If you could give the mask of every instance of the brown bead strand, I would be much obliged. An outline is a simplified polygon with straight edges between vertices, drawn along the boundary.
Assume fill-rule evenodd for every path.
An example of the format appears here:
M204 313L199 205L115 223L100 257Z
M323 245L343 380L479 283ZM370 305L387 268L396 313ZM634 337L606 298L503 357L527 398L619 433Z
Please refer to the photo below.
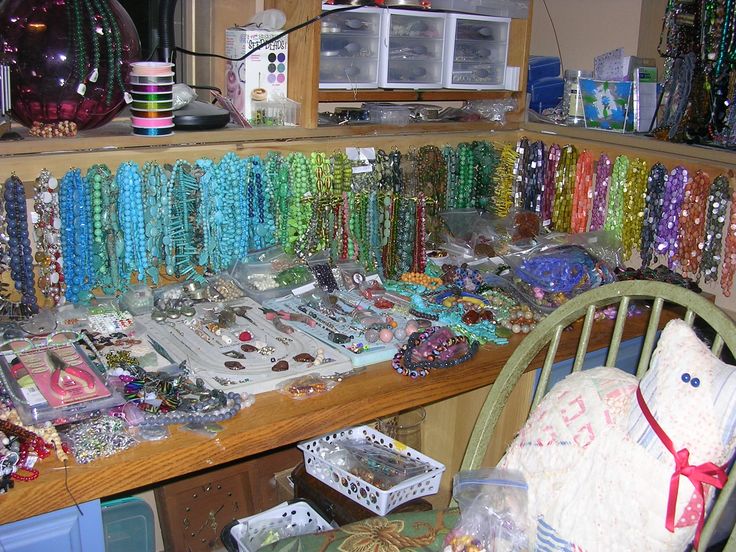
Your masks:
M729 177L731 192L731 201L729 217L725 231L725 243L721 276L721 288L724 296L729 297L731 294L731 290L736 269L736 176L730 170Z
M678 233L678 250L676 256L682 275L687 276L692 275L699 278L700 264L704 242L707 200L711 182L708 174L698 170L693 178L686 183L679 220Z

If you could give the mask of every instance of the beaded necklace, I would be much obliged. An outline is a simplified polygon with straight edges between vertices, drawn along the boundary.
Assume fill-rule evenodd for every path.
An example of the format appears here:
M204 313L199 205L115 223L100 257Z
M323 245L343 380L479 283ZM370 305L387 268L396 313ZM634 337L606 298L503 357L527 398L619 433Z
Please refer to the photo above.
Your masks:
M691 274L695 276L696 282L700 275L700 262L704 245L704 241L708 192L711 186L710 177L701 171L697 171L693 178L688 181L685 187L679 219L678 232L677 262L680 266L682 274L687 277Z
M165 222L169 199L167 185L169 180L162 167L157 162L145 162L142 172L143 196L144 206L143 210L148 264L147 273L151 278L153 285L159 285L159 266L163 264L165 256L164 247Z
M271 174L263 166L261 159L257 156L252 156L246 160L246 175L248 183L248 215L251 222L251 247L256 250L269 247L275 243L275 226L273 208L273 196Z
M445 209L446 203L446 187L448 170L442 153L437 146L422 146L417 153L418 181L419 189L427 196L426 211L426 232L428 236L438 237L442 227L439 213Z
M702 252L701 271L704 277L706 283L718 280L718 267L720 263L723 237L723 228L728 204L729 190L729 184L727 176L721 175L714 180L708 194L706 212L705 235Z
M414 255L414 246L417 228L416 203L412 198L399 198L399 206L397 218L397 229L394 249L396 256L393 271L395 278L404 273L410 271Z
M608 196L608 208L604 225L605 230L614 234L617 239L622 240L623 211L624 207L624 193L629 165L629 160L627 156L621 155L615 161L613 167L610 187Z
M640 246L646 197L647 177L647 163L637 157L629 165L623 192L623 206L621 235L624 259L630 258L632 252Z
M642 226L640 254L642 261L642 267L648 267L652 260L655 251L654 246L657 229L663 212L663 204L666 182L668 177L666 168L661 163L657 163L652 168L647 180L647 188L645 205Z
M449 208L454 208L457 201L455 195L457 189L458 171L458 149L448 145L443 147L442 154L445 161L446 171L445 198L444 203Z
M472 143L474 159L474 172L475 178L473 188L473 193L475 197L474 206L479 209L488 210L491 206L491 199L495 196L496 178L496 170L500 160L498 153L493 145L486 141L475 141Z
M311 251L305 249L305 239L309 223L313 216L314 182L308 159L302 153L296 152L288 155L286 161L289 167L289 181L290 185L289 204L287 214L288 235L287 242L284 246L286 253L294 253L303 258L309 255Z
M604 153L602 153L597 163L595 187L593 197L593 201L589 231L598 231L604 227L607 209L608 195L608 191L612 170L612 165L608 156Z
M537 141L530 145L530 154L528 159L527 180L527 184L523 194L522 208L539 214L541 212L542 200L542 196L544 188L544 172L545 168L544 157L544 143L541 141Z
M116 173L116 178L119 190L118 207L118 216L124 239L124 262L122 266L121 280L128 281L133 271L137 271L137 279L141 282L145 282L148 265L144 219L142 178L137 164L129 161L120 165Z
M423 192L420 192L416 201L416 226L415 241L413 251L412 272L424 273L427 263L426 247L425 246L427 237L426 234L426 198Z
M571 218L571 231L575 233L585 232L588 224L588 214L591 207L592 201L593 161L592 155L585 149L578 157L576 168L575 185L573 195L573 206Z
M550 227L552 223L552 217L555 194L555 177L561 155L561 150L558 144L554 144L548 149L547 161L544 167L544 181L542 193L542 198L540 212L544 227Z
M454 200L453 208L465 208L472 207L473 203L472 196L473 192L472 188L474 172L474 162L471 144L463 143L458 145L457 157L458 161L458 177L456 183L456 189L453 194Z
M107 0L92 0L93 3L101 18L104 35L107 44L108 62L108 73L106 103L110 105L116 84L123 91L126 97L126 104L132 99L125 90L125 84L122 75L122 56L123 50L122 39L119 27ZM96 24L92 33L96 34Z
M171 173L171 199L169 203L170 213L169 217L171 229L169 233L171 237L170 252L176 276L194 280L203 285L207 284L205 278L195 270L193 262L197 255L197 249L195 245L195 228L191 221L197 211L197 196L199 192L199 184L193 173L192 166L186 161L178 160L173 167Z
M90 201L92 216L92 229L93 239L92 256L93 270L97 284L104 288L109 286L109 261L103 222L103 181L111 179L112 175L109 170L105 165L94 165L87 170L86 179L89 185L91 194Z
M75 303L80 301L84 302L90 298L89 290L93 288L95 284L92 262L92 232L90 198L87 180L82 177L79 169L72 169L65 174L60 183L59 204L62 223L61 236L65 281L67 286L65 296L68 301Z
M107 277L97 281L102 286L105 293L113 294L124 289L127 283L122 281L121 276L123 264L122 253L124 249L124 236L120 226L118 214L119 189L117 181L106 166L102 165L104 169L111 177L102 179L102 205L103 209L102 222L102 228L108 262ZM102 274L102 266L96 276Z
M34 285L33 260L27 220L27 208L23 183L18 177L13 175L5 181L3 195L5 202L6 226L8 237L8 242L10 274L14 282L16 290L21 294L21 304L27 307L31 313L38 313L38 308Z
M517 153L515 147L510 144L504 144L500 146L500 159L496 173L496 185L493 200L493 204L497 216L502 217L507 216L511 209L513 198L514 169L517 158Z
M560 158L555 175L555 192L552 216L552 228L558 232L570 232L571 224L572 205L578 154L577 149L571 145L567 145L562 148Z
M60 238L61 220L59 211L58 182L47 169L43 169L35 182L34 195L34 210L31 215L33 225L36 248L35 259L39 266L39 277L38 281L40 292L56 306L64 300L65 287L62 266L62 256Z
M7 219L4 204L4 196L5 182L0 179L0 274L5 274L9 269L10 258L9 243L9 237L7 233ZM8 308L15 305L9 301L6 283L0 281L0 314L5 315L10 315Z
M528 138L522 136L517 143L516 150L517 155L514 166L514 177L512 191L513 204L516 209L522 209L526 200L526 192L529 186L529 178L531 153Z
M736 274L736 178L733 174L729 172L728 180L731 192L729 217L726 226L726 233L720 282L722 291L725 297L730 297L734 278L734 274Z
M316 192L315 200L315 216L314 225L309 227L316 234L309 240L318 242L312 247L316 250L325 249L331 237L328 228L328 222L333 193L342 191L343 187L351 187L352 171L351 165L346 155L336 151L331 160L323 153L312 153L310 157ZM332 163L332 170L329 168Z
M680 209L683 198L685 185L688 179L688 171L679 165L671 171L665 185L662 215L657 230L655 245L656 255L666 257L668 269L674 270L677 253L677 241Z

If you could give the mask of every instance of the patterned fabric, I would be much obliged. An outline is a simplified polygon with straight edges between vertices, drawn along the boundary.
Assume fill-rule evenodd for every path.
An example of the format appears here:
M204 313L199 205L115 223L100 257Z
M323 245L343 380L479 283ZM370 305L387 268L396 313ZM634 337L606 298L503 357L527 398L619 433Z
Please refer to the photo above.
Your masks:
M439 552L443 550L445 537L458 521L458 510L451 510L413 512L370 518L347 525L335 530L322 533L289 538L260 549L261 551L284 552Z
M529 486L529 526L537 528L535 549L547 552L576 551L685 550L693 538L702 505L691 482L681 476L675 511L675 528L673 534L665 528L666 511L674 462L672 454L666 450L643 418L635 397L638 382L634 377L614 368L595 368L570 375L550 390L507 451L499 466L522 471ZM723 464L733 455L736 400L736 369L715 358L687 324L675 319L665 327L641 385L646 404L677 450L688 448L692 465L708 462ZM706 503L713 497L713 488L706 485Z

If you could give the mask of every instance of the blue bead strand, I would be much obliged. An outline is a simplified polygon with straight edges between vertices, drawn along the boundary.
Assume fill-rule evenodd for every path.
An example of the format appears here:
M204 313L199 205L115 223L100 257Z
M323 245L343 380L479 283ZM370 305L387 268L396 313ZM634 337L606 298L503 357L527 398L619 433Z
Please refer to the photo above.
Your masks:
M80 169L72 169L65 174L60 183L59 202L62 224L61 233L62 249L64 261L65 280L67 285L65 298L72 303L85 302L92 298L90 291L96 284L93 263L93 231L89 187L86 179L82 177Z
M146 237L144 223L142 183L142 178L137 164L130 162L125 162L119 167L115 177L119 188L118 211L119 222L124 238L124 262L121 269L121 280L127 283L133 271L137 270L137 279L142 282L146 280L146 270L149 266L146 249Z
M35 291L35 279L33 269L33 259L29 234L27 208L23 183L19 178L14 175L5 181L3 196L5 201L6 227L9 240L8 244L10 272L16 288L21 295L21 304L27 307L31 313L35 314L39 311Z

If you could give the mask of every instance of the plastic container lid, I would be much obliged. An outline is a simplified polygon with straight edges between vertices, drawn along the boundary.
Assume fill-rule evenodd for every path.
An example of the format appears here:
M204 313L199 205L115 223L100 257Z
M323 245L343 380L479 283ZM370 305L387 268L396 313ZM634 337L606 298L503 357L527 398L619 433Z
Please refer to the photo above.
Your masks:
M105 540L105 552L155 552L154 517L151 507L142 499L130 497L110 501L102 504L102 517Z

